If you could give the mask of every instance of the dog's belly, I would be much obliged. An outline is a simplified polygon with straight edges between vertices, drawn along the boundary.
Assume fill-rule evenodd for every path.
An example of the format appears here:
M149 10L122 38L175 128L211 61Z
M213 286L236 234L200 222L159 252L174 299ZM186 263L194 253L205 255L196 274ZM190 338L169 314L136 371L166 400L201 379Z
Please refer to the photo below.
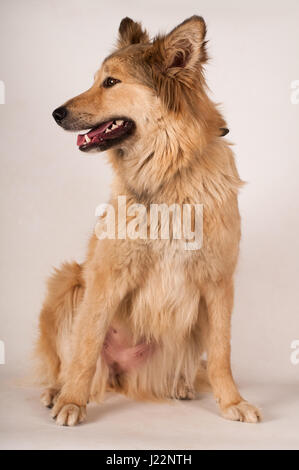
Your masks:
M186 269L182 262L182 256L173 256L162 261L150 274L146 283L138 290L133 293L129 303L121 305L106 336L102 353L103 358L108 365L111 374L119 374L139 369L149 359L164 348L167 342L168 355L176 354L176 347L183 339L188 337L198 318L200 294L198 288L192 284L186 274Z
M103 348L102 355L112 374L120 374L124 372L129 372L141 366L149 357L152 353L154 349L153 343L146 343L145 341L141 341L134 345L134 343L128 329L123 324L115 322L109 329L105 339Z

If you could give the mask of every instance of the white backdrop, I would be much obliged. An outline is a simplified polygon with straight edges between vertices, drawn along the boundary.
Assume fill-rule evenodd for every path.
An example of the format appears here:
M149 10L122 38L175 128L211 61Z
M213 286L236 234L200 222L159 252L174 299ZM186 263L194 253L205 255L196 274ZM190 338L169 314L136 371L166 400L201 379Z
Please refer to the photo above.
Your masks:
M0 365L0 377L7 372L23 371L28 359L37 324L38 315L45 290L44 282L52 267L65 260L83 260L87 240L95 222L94 212L97 205L108 200L111 171L103 154L85 156L76 149L76 136L59 129L50 115L53 109L91 85L94 73L115 42L119 22L125 15L141 21L152 35L168 30L195 13L204 16L208 26L210 62L207 68L207 78L215 101L220 102L230 129L229 139L235 143L236 159L241 178L248 182L240 194L243 233L240 260L236 278L236 298L233 321L233 362L237 377L249 381L289 383L298 389L299 367L290 363L291 342L299 337L299 285L298 281L299 225L299 190L298 183L299 161L299 104L291 104L291 83L299 78L299 4L297 0L252 0L246 4L237 0L188 0L146 1L54 0L42 1L0 0L0 77L6 88L5 104L0 104L1 172L1 256L0 339L6 343L6 365Z

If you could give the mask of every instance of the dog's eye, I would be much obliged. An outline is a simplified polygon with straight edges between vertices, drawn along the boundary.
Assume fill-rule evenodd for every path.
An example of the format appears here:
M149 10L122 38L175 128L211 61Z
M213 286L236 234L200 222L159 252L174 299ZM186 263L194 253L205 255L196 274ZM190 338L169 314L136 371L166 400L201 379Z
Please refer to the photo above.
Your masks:
M103 85L103 87L108 88L113 86L120 82L121 81L117 79L112 77L108 77L104 80Z

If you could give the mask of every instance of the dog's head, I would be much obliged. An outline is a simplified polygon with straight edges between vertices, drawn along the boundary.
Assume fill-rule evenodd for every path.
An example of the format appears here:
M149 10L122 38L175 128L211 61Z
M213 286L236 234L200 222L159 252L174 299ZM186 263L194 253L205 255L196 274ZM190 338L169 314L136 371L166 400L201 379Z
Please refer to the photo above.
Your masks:
M199 92L203 93L204 83L202 68L207 59L205 44L206 24L200 16L193 16L182 23L167 35L157 37L151 42L146 31L137 23L128 18L123 19L120 24L117 49L105 59L101 67L96 74L92 87L85 92L68 101L52 113L57 123L67 130L88 131L78 135L77 143L81 151L104 150L113 147L127 149L137 144L140 139L148 138L160 117L167 112L175 121L183 112L185 117L200 113ZM207 116L203 116L203 122L207 122ZM218 121L216 127L220 128L222 124ZM206 104L202 102L202 113Z

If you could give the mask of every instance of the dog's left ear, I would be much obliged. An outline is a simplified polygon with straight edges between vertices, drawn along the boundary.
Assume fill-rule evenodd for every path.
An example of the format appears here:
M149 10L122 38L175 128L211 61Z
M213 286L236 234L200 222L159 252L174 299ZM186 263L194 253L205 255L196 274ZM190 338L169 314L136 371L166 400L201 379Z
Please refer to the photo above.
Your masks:
M144 43L149 43L149 38L146 30L143 30L140 23L135 22L127 16L121 22L119 28L119 34L117 46L120 48L126 47L133 44Z
M207 29L204 19L199 16L192 16L176 27L167 35L163 37L158 37L153 44L153 48L156 49L156 58L160 61L164 71L176 74L182 69L195 70L198 65L207 61L206 44L205 38Z

